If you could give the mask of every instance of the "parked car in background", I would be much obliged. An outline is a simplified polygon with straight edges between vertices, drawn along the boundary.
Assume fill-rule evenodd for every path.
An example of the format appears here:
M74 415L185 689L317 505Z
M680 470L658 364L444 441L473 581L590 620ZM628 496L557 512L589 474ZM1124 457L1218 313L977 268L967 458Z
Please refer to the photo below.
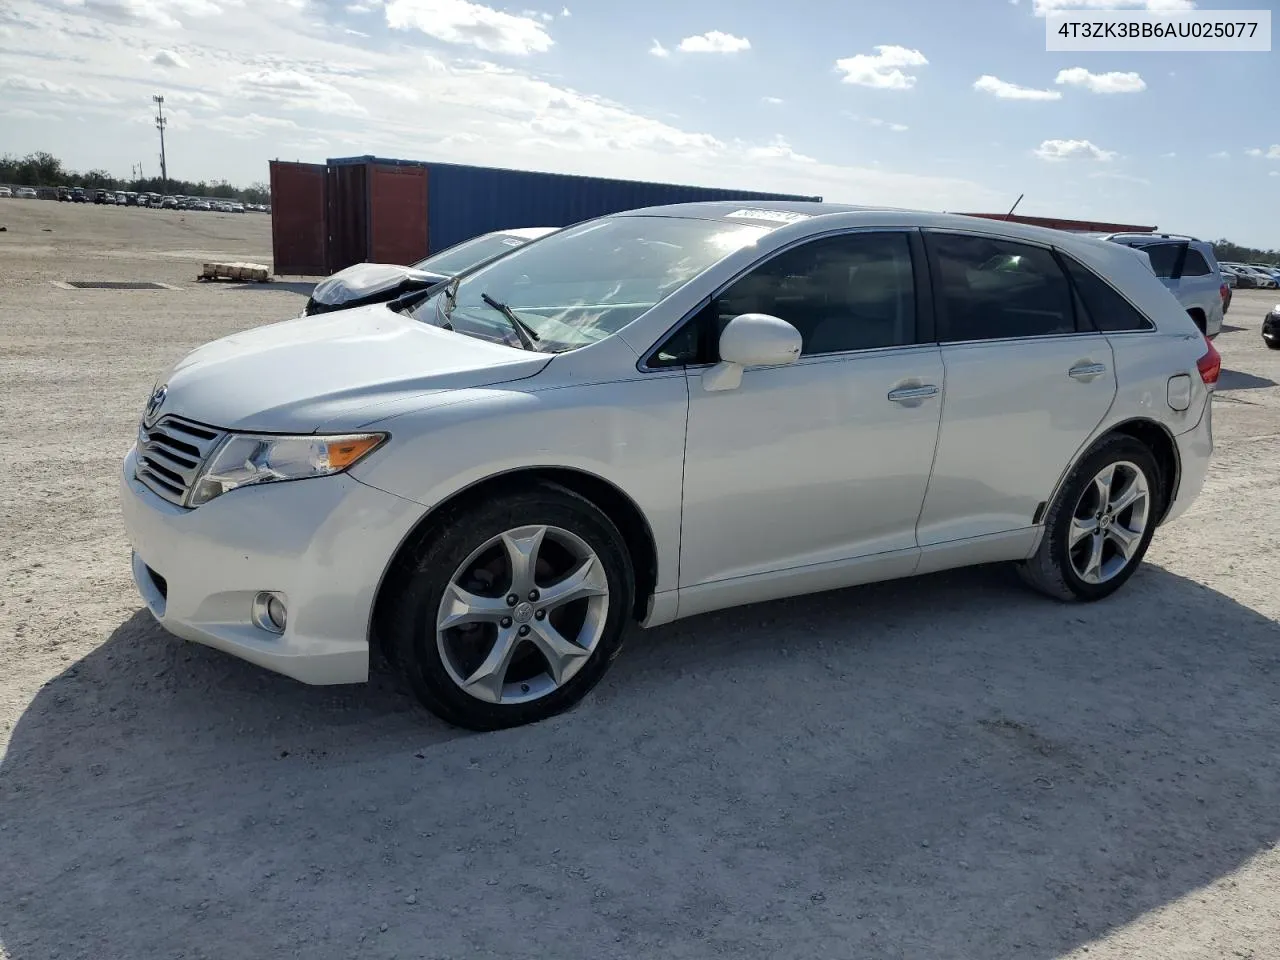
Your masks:
M1233 263L1232 265L1237 271L1239 275L1246 276L1252 279L1255 287L1261 289L1273 289L1280 285L1275 278L1265 270L1245 264Z
M246 212L246 208L244 204L239 202L234 202L230 204L231 212L244 214Z
M409 266L371 263L357 264L337 272L316 285L304 308L304 315L315 315L374 303L387 302L412 291L428 289L487 263L534 240L554 232L557 228L542 227L538 228L518 228L488 233L457 244Z
M8 186L0 185L0 198L13 198L13 190Z
M210 211L213 209L211 203L206 200L193 200L190 205L189 209L196 211Z
M1264 342L1270 349L1280 349L1280 304L1278 304L1264 317L1261 331Z
M1265 274L1280 284L1280 268L1273 264L1259 263L1254 263L1246 265Z
M1256 288L1256 278L1251 274L1241 272L1236 266L1228 263L1220 263L1220 268L1226 276L1229 274L1232 279L1233 286L1239 289L1251 289Z
M1193 237L1168 234L1118 233L1106 235L1105 239L1141 250L1147 254L1154 272L1175 296L1195 322L1199 329L1212 339L1220 332L1223 320L1223 304L1221 272L1211 244Z
M38 194L35 188L24 186L13 189L13 197L19 199L38 199Z
M135 581L148 608L167 630L309 683L365 682L373 645L380 646L424 705L455 725L488 730L540 720L572 706L605 675L632 620L649 627L720 608L980 563L1010 561L1033 588L1061 601L1098 601L1118 591L1139 566L1157 527L1181 515L1202 489L1212 447L1210 400L1221 357L1138 254L1120 245L1004 221L812 203L719 203L647 208L582 222L511 251L413 306L369 305L335 318L301 318L239 332L187 355L155 387L118 480Z
M161 209L178 209L178 201L176 197L170 196L166 196L161 199Z

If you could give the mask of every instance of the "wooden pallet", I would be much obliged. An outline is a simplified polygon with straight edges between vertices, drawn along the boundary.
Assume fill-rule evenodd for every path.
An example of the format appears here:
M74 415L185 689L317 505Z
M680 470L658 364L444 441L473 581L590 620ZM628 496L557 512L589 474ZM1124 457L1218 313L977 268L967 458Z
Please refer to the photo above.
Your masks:
M203 269L201 274L197 279L201 281L226 280L261 282L271 282L271 273L269 267L259 264L243 262L218 262L203 264Z

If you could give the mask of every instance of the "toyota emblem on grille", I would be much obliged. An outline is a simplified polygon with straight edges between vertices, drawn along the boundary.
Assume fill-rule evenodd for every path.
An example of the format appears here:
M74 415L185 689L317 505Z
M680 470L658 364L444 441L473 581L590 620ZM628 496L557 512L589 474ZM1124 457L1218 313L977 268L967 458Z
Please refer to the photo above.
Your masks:
M148 400L143 419L149 423L152 422L166 399L167 393L167 383L157 388L151 395Z

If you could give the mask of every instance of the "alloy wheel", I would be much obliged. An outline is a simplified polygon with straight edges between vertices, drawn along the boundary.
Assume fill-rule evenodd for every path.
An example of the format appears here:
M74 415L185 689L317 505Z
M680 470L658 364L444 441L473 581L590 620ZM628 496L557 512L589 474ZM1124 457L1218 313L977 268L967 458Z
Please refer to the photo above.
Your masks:
M1148 525L1151 509L1150 485L1144 472L1132 462L1122 461L1108 465L1098 472L1082 494L1073 512L1068 543L1071 563L1075 572L1085 583L1097 585L1108 582L1123 572L1137 553Z
M609 584L602 561L585 541L572 532L556 526L534 525L511 529L487 540L456 569L447 586L437 612L436 630L438 651L447 672L459 689L480 700L496 704L525 703L545 697L569 682L587 662L603 635L609 608Z

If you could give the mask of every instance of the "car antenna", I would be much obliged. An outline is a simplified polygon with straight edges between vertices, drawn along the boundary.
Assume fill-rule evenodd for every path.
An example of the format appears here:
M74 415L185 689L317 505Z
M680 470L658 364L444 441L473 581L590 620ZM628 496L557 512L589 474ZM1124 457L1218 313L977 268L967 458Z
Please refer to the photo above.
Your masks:
M1020 194L1014 204L1006 215L1005 219L1006 221L1011 220L1014 211L1021 201L1025 194Z

